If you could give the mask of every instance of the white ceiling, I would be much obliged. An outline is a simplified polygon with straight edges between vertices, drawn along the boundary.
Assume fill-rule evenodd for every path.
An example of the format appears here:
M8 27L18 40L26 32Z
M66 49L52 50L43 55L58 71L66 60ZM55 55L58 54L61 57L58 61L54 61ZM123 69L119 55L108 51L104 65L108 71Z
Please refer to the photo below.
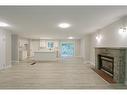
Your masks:
M10 28L13 32L18 34L24 37L36 39L42 38L46 38L63 39L69 37L67 36L72 36L76 38L80 38L84 36L86 34L91 33L97 30L98 29L103 27L109 24L123 16L127 14L127 7L125 6L28 6L30 7L22 6L0 6L0 21L3 21L10 24L11 26ZM62 22L66 22L71 24L71 27L67 29L60 29L57 25Z

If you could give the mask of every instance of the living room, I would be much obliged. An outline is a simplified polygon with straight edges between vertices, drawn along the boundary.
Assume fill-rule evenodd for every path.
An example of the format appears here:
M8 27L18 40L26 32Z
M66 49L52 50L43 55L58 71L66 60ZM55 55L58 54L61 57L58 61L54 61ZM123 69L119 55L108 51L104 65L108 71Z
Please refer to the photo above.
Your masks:
M126 14L127 6L0 6L1 19L0 26L1 26L0 33L0 48L1 46L0 55L0 67L1 71L0 88L3 89L17 89L15 88L24 89L44 89L48 88L53 89L109 89L126 89L127 81L127 71L126 58L126 52L127 42L126 44L127 36L127 18Z

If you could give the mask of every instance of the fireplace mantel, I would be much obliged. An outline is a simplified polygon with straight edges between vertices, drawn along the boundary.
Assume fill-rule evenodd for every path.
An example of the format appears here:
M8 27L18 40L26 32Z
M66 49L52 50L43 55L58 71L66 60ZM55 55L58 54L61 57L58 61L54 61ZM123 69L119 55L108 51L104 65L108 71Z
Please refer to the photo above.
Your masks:
M95 62L95 68L98 69L99 69L99 64L98 55L110 56L114 58L114 67L113 74L114 72L113 79L118 83L123 83L125 79L125 67L126 59L125 61L126 53L126 48L110 48L102 47L104 48L100 47L102 48L95 48L95 58L96 56L95 60L96 64Z

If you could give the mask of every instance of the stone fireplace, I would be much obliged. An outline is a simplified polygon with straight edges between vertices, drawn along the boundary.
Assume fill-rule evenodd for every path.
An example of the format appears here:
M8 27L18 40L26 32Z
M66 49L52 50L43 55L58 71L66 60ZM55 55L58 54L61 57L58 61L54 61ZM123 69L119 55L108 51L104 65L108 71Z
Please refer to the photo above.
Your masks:
M124 48L95 48L95 58L96 56L95 61L95 68L100 70L104 70L103 71L111 76L112 76L113 80L114 80L118 83L123 83L125 79L125 67L126 59L125 61L126 55L126 49Z

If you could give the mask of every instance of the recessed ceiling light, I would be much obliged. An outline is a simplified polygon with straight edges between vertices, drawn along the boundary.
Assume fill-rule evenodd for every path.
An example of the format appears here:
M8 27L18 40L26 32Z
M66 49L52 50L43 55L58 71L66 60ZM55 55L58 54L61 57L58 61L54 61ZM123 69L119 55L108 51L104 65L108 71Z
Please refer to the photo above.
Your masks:
M68 23L60 23L58 26L61 28L69 28L71 25Z
M1 22L0 23L0 27L8 27L9 25L7 23Z
M72 36L68 37L68 39L74 39L74 37L70 37Z

